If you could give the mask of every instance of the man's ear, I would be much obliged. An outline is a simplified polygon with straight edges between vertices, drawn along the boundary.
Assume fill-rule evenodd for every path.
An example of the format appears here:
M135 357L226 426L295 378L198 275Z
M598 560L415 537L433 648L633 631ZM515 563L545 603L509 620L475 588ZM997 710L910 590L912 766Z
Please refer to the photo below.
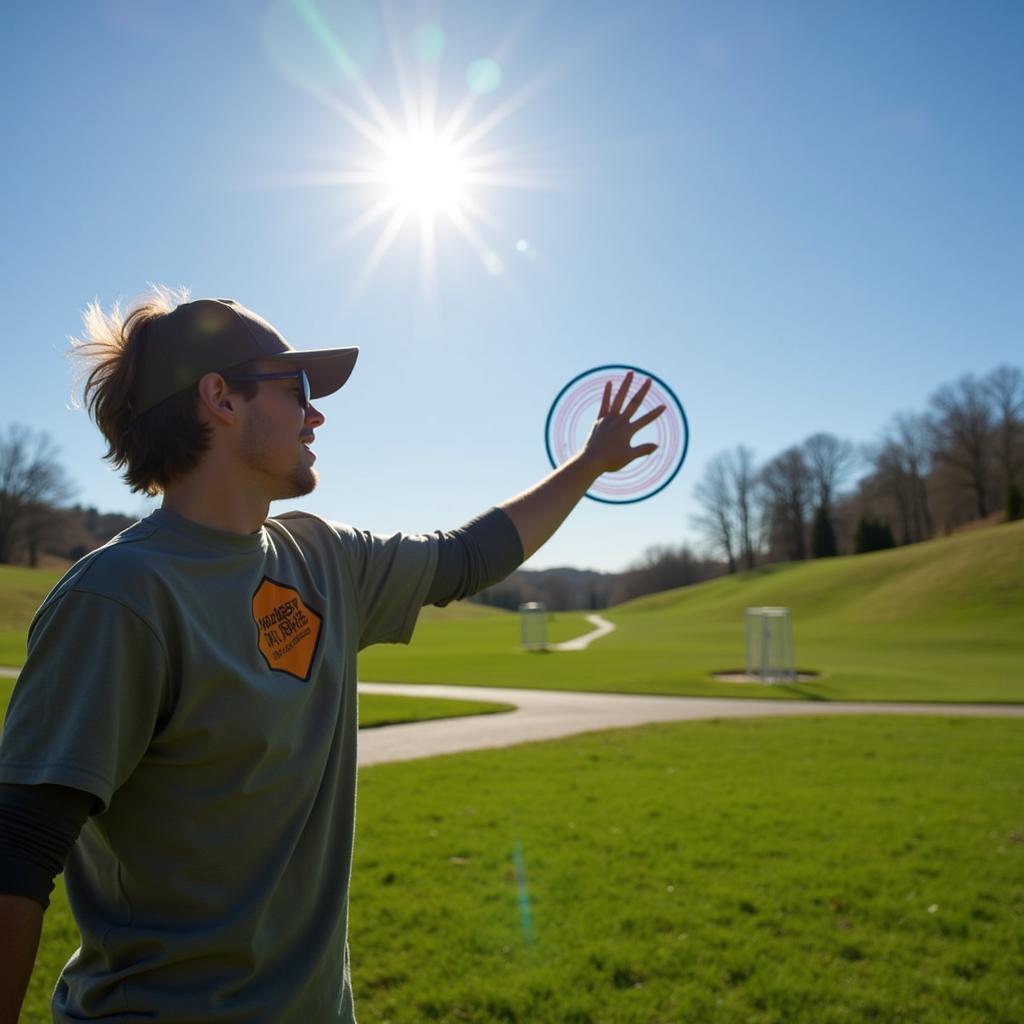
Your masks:
M227 425L235 421L235 410L238 400L238 394L232 392L224 378L218 373L208 373L198 381L199 412L212 419L217 420Z

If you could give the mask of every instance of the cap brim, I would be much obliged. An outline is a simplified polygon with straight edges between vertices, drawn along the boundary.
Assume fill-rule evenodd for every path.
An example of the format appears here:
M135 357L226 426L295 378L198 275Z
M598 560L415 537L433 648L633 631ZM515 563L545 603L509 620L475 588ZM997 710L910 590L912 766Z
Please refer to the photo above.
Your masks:
M276 362L283 362L305 370L310 384L310 398L317 399L329 395L338 390L346 383L354 368L359 352L358 346L354 348L314 350L297 350L277 354L271 357Z

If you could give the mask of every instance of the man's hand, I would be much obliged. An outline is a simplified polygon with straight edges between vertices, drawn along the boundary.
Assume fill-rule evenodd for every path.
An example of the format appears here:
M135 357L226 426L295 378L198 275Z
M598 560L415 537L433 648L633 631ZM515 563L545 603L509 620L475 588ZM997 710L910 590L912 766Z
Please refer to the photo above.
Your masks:
M634 375L631 370L623 380L616 394L612 398L612 382L608 381L605 386L598 418L582 451L583 457L594 467L596 475L619 470L638 458L653 453L659 446L654 443L647 443L634 448L630 446L633 436L664 413L666 406L660 405L635 421L631 421L651 386L652 380L648 377L623 409Z
M584 447L533 488L498 506L510 517L521 538L525 561L546 542L601 474L623 468L631 462L656 450L657 444L649 443L632 448L629 443L637 432L664 412L666 406L659 406L631 424L630 419L639 407L651 384L649 378L623 409L633 377L632 371L626 376L613 400L611 382L606 384L599 416Z

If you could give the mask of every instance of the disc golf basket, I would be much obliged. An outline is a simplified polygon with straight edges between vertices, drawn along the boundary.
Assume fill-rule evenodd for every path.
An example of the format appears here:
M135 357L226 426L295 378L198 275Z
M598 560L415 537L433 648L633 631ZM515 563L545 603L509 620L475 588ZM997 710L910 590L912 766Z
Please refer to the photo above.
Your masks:
M529 651L547 650L547 613L545 605L538 602L528 602L520 605L519 610L521 622L521 641L523 649Z
M746 674L766 684L783 681L796 682L795 660L789 609L784 607L748 607L745 612Z

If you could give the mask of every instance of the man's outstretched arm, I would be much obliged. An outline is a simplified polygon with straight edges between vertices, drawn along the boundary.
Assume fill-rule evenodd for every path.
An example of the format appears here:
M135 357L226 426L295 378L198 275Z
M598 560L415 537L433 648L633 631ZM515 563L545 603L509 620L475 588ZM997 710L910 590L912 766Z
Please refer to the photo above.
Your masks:
M652 384L649 378L626 404L626 400L633 378L631 371L623 381L617 394L613 396L611 382L606 383L600 411L589 438L581 450L531 489L499 505L516 526L521 539L525 560L529 559L554 533L601 474L621 469L637 458L651 454L658 446L650 442L632 449L629 442L636 433L663 413L666 406L660 406L633 422L629 422Z

